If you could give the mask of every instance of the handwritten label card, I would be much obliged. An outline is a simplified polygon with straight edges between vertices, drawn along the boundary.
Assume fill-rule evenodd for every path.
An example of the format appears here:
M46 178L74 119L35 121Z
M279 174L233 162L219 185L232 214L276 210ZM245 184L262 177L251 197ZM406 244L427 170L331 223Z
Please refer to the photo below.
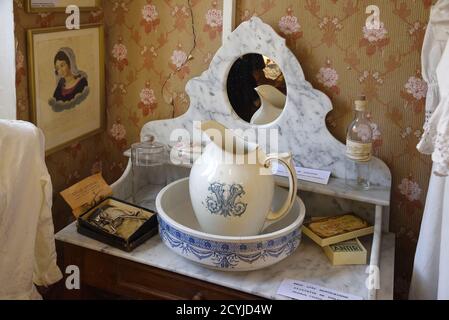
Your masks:
M100 173L98 173L83 180L65 190L60 193L64 199L69 205L72 209L75 216L77 218L85 211L90 208L94 206L97 202L106 197L112 195L112 191L111 187L107 184Z
M331 289L319 286L309 283L297 280L285 279L281 284L279 288L277 293L284 296L299 300L363 300L363 298L358 296L353 295L344 293Z

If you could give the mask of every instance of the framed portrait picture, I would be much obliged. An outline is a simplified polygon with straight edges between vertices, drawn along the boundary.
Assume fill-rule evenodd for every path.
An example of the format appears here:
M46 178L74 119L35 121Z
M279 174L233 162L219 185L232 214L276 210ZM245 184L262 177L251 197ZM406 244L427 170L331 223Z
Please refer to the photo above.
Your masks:
M46 139L46 155L61 149L74 142L101 132L104 128L105 117L104 98L104 35L103 26L99 24L81 26L80 30L68 30L64 27L37 29L27 30L28 43L29 85L32 122L42 130Z
M69 0L26 0L26 6L27 12L33 13L57 11L58 12L65 12L67 6L74 4L78 6L82 11L93 10L100 7L101 0L75 0L77 1Z

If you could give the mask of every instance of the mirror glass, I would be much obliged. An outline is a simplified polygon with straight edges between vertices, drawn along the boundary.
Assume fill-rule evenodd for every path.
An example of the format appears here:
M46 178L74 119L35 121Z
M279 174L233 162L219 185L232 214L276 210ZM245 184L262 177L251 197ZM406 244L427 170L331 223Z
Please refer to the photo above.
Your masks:
M285 105L287 90L285 80L282 72L276 62L269 58L257 53L251 53L238 58L234 63L230 70L227 81L227 91L229 100L234 110L239 117L245 121L252 124L264 124L271 123L279 117Z

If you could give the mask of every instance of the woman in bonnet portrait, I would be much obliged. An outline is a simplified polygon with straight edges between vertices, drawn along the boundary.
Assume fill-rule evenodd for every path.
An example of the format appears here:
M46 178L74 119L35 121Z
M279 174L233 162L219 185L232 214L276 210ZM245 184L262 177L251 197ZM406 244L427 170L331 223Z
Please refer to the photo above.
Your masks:
M78 69L76 63L75 55L72 49L67 47L59 49L54 58L54 63L57 86L54 92L53 97L49 99L49 104L55 112L59 112L73 108L85 100L89 93L89 90L87 78L88 78L86 73Z

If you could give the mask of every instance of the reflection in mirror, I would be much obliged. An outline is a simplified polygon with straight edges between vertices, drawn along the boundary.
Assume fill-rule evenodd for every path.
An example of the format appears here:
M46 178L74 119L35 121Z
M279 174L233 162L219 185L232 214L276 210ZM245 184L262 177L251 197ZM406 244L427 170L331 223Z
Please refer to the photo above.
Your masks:
M243 56L235 61L229 72L227 83L227 91L230 103L238 116L245 121L254 124L265 124L270 123L277 119L283 110L286 100L286 86L284 76L278 65L271 59L260 54L251 53Z

